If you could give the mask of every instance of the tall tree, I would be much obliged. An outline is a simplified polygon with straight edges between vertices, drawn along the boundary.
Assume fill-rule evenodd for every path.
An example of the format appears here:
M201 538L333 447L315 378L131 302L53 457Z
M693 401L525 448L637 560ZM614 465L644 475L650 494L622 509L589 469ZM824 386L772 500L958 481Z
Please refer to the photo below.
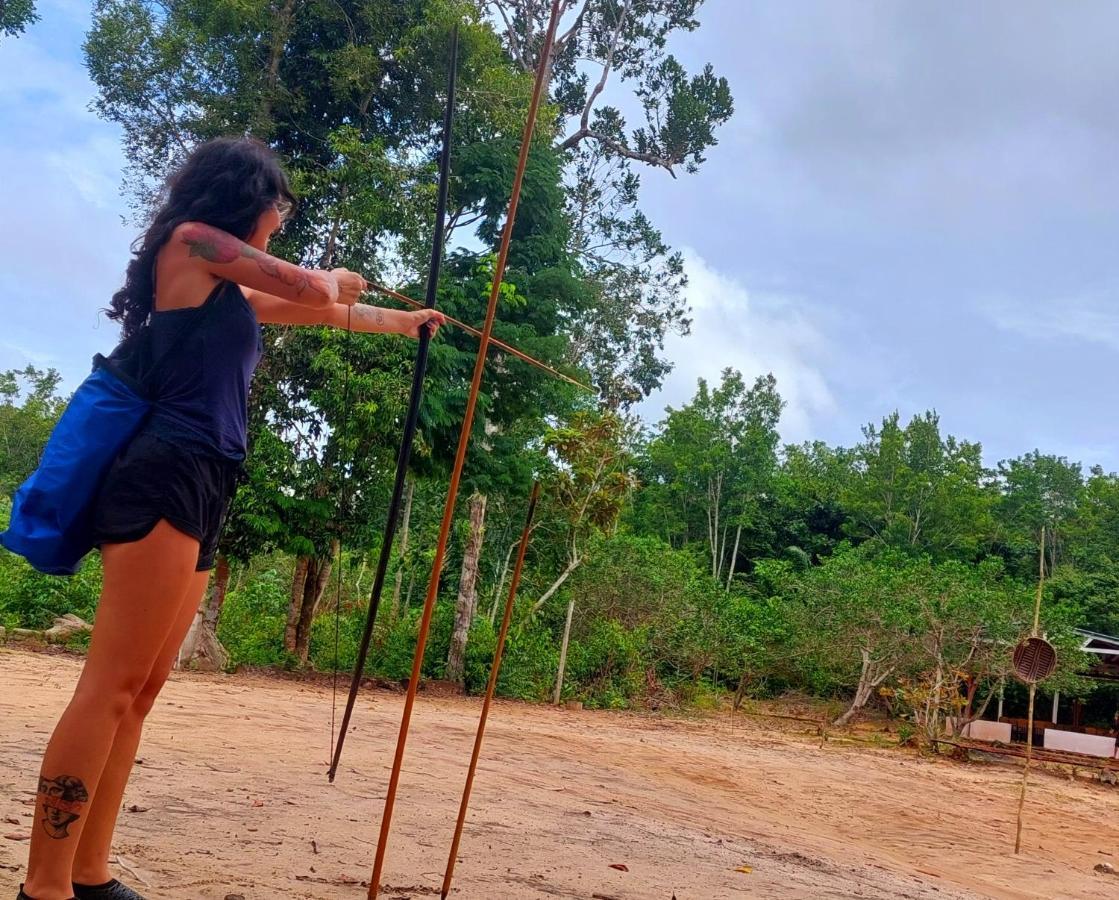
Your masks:
M679 409L669 408L659 434L647 445L641 471L646 482L657 487L654 494L657 510L641 509L636 512L653 533L681 545L700 540L705 546L712 578L729 583L735 572L744 529L751 544L754 530L762 530L763 510L773 489L777 462L778 422L783 405L773 375L759 376L748 389L740 373L728 367L715 389L700 378L694 399Z
M710 65L692 77L666 48L670 37L699 27L695 14L702 0L564 0L565 29L557 38L550 93L559 111L555 141L566 157L567 212L572 225L571 246L588 289L584 304L572 317L571 358L589 369L609 406L626 407L655 389L672 366L663 356L663 336L672 331L686 333L690 324L682 291L686 283L681 256L669 249L658 230L639 209L640 169L657 168L669 174L696 171L715 142L715 130L732 115L733 103L727 81L715 75ZM509 56L526 72L535 69L547 17L547 5L526 0L489 0L480 4L498 21ZM640 108L644 124L630 128L618 106L604 103L610 81L619 83Z
M551 498L556 517L561 524L566 560L565 568L530 608L529 616L535 614L564 584L583 562L586 543L595 535L612 531L635 483L631 473L626 424L618 415L608 412L603 414L576 413L567 424L553 429L546 436L545 445L556 464L547 482L547 496ZM576 598L573 592L568 602L553 701L558 703L562 689L565 662Z
M876 538L888 546L929 553L938 558L955 557L974 561L989 546L993 532L991 509L995 496L989 472L983 467L980 444L941 435L938 415L932 410L914 418L903 428L897 411L883 419L881 426L867 425L863 430L864 440L856 450L856 477L843 499L852 516L851 534L858 539Z
M232 5L216 0L99 0L86 49L101 114L124 127L131 186L141 215L157 195L160 179L198 141L223 133L251 133L269 142L284 158L301 200L298 214L276 243L279 254L317 266L342 265L416 289L429 249L446 48L451 27L461 21L460 102L456 117L451 208L458 228L471 223L487 244L499 224L515 158L514 135L522 119L532 79L512 66L492 29L469 2L350 0L327 5L258 0ZM391 463L410 355L398 341L309 330L269 330L268 353L254 385L250 500L235 508L253 519L232 525L231 534L295 553L288 650L305 658L310 622L319 603L332 545L370 547L377 538L371 527ZM568 265L558 155L548 138L545 114L539 150L530 159L511 272L507 321L497 330L539 355L563 356L563 306L578 289ZM524 447L524 422L563 412L572 393L555 390L525 366L494 356L478 423L493 445ZM416 467L427 475L440 472L444 434L458 426L475 345L466 334L449 334L434 347ZM477 319L493 265L487 256L461 251L446 265L440 305L468 320Z
M36 10L35 0L0 0L0 35L12 37L22 34L28 26L38 21L39 16Z
M997 510L1003 545L1011 566L1021 577L1027 577L1036 566L1036 546L1042 526L1046 529L1048 571L1053 572L1065 558L1065 547L1068 530L1076 515L1085 488L1080 463L1071 463L1067 459L1035 450L1020 457L1001 462L998 467L1002 491Z

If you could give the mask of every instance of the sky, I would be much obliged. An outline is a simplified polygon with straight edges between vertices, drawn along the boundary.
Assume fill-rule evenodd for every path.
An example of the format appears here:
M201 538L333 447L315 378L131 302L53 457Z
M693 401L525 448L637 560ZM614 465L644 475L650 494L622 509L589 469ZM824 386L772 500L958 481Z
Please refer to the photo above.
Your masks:
M860 440L860 427L898 409L904 419L935 408L945 431L982 444L988 464L1036 449L1119 471L1119 423L1109 381L1119 344L1119 105L1119 55L1113 50L1119 7L1110 2L1053 3L1024 0L962 4L828 0L706 0L697 32L675 38L670 48L692 72L708 62L730 81L737 110L697 175L645 172L641 204L686 259L695 324L688 338L670 338L665 349L676 366L662 389L640 407L650 422L690 399L699 376L714 380L729 365L751 378L773 371L787 404L780 428L785 441L816 439L848 446ZM0 39L0 291L5 313L0 338L0 368L54 365L72 388L85 373L92 354L112 346L117 329L98 314L120 282L134 230L121 191L121 134L88 110L95 93L82 64L81 46L91 4L77 0L40 0L41 21L19 39ZM621 102L625 86L611 83L604 100Z

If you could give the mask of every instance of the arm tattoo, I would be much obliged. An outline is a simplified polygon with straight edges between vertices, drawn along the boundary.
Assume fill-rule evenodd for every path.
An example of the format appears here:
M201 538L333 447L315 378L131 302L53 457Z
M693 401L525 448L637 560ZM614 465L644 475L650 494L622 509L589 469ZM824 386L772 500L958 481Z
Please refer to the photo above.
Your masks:
M42 825L47 834L53 839L63 839L69 837L68 827L79 818L89 797L83 782L78 777L62 775L52 779L39 777L38 800L43 810Z
M253 259L261 271L288 286L295 288L300 297L310 284L309 276L300 268L272 257L241 241L228 233L208 225L192 223L183 230L182 241L189 246L189 257L197 256L214 263L229 264L241 257Z
M360 321L369 324L374 324L379 327L384 327L385 323L385 311L380 308L368 305L361 304L357 304L352 307L353 316Z

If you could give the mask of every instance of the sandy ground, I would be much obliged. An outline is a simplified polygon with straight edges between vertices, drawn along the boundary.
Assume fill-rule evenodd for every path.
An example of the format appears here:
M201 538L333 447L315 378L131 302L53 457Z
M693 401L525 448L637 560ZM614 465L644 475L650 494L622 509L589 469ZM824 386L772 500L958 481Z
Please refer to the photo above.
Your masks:
M581 898L711 900L722 898L1119 898L1119 877L1093 873L1097 862L1119 863L1119 789L1046 775L1034 778L1022 856L1012 854L1018 770L1009 766L923 760L902 751L827 744L741 717L686 721L622 714L563 711L500 702L493 709L452 895L464 898ZM126 878L152 898L364 898L403 698L388 692L363 693L336 785L326 782L331 698L329 688L254 676L178 675L169 683L151 718L118 828L117 848ZM480 703L471 699L421 697L416 708L394 820L383 898L425 898L438 894ZM33 776L45 740L78 675L79 660L0 649L0 820L0 890L12 897L26 858Z

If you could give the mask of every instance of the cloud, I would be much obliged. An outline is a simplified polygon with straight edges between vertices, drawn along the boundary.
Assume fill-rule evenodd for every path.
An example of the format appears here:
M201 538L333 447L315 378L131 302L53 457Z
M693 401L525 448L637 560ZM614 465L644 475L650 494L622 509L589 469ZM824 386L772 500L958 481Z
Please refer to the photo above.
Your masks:
M991 321L1002 330L1032 339L1047 341L1059 338L1102 345L1119 351L1119 306L1116 302L1115 292L1100 292L1043 303L1012 303L1007 300L988 301L983 309Z
M0 66L0 170L6 174L0 193L0 289L5 297L5 341L0 344L0 368L45 360L56 361L71 389L86 372L93 352L110 350L118 330L99 318L99 312L120 285L134 228L122 226L121 217L129 211L118 190L124 161L118 128L101 121L87 108L96 92L73 49L87 23L74 20L73 9L52 3L42 6L44 20L18 40L5 43Z
M665 352L676 365L662 389L643 404L642 412L647 419L659 418L664 405L680 406L692 399L699 377L716 383L727 366L739 370L748 381L771 372L776 377L779 390L786 403L779 428L785 441L802 441L814 435L819 418L830 415L837 405L825 371L826 360L833 355L831 346L818 327L819 312L805 303L786 297L765 294L755 295L739 282L719 272L694 250L684 249L685 265L689 280L687 299L693 310L692 333L686 337L671 336L666 342Z

